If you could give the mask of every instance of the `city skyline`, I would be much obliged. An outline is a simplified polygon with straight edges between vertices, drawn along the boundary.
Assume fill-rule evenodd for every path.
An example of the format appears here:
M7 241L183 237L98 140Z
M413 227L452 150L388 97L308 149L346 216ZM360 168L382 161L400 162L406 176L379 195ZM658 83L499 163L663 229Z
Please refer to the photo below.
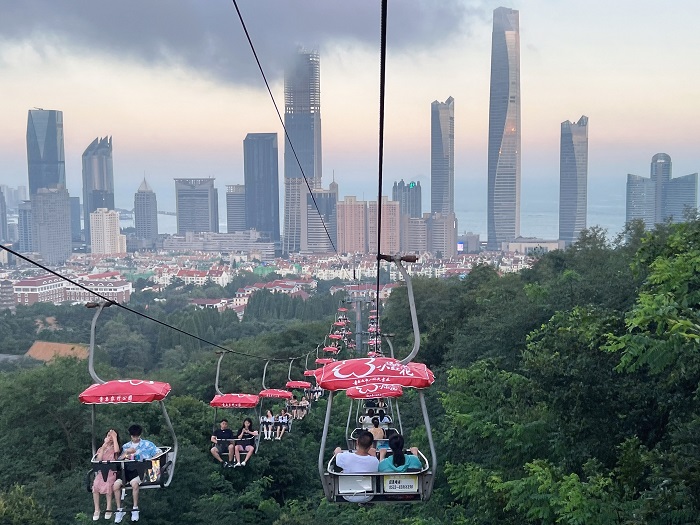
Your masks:
M200 6L180 1L190 19L206 19L182 43L177 40L191 24L169 12L161 22L150 8L138 22L154 30L148 40L120 27L99 40L79 31L69 34L59 22L68 15L79 23L100 18L100 6L55 13L50 2L37 2L32 6L10 5L0 24L0 64L4 80L0 151L5 162L0 171L0 183L27 178L26 154L22 143L27 109L37 106L62 110L66 120L66 179L70 195L80 195L80 153L97 134L113 135L118 144L116 206L128 209L144 172L166 211L175 209L172 177L197 175L217 177L221 186L243 182L242 140L247 132L282 131L230 6ZM523 116L522 206L533 208L532 224L538 224L532 195L557 209L558 189L559 123L571 114L585 114L596 120L589 161L589 208L616 207L624 213L626 173L645 173L650 155L663 150L673 156L678 173L694 173L700 163L692 139L699 114L692 89L698 74L686 65L697 62L700 46L692 24L700 8L693 2L679 2L667 11L630 1L569 5L539 0L507 3L521 15ZM460 103L455 112L455 203L461 229L485 233L486 149L491 14L498 2L442 2L433 12L413 1L389 6L385 186L401 178L429 185L429 116L420 108L435 98L435 91L451 93ZM322 82L324 105L324 170L335 170L342 194L376 200L377 87L378 9L363 5L354 10L335 1L298 6L265 2L240 5L279 104L285 53L299 44L318 48L325 61ZM207 35L222 44L201 55ZM158 38L165 53L153 53L152 38ZM118 15L131 22L128 1ZM664 63L664 76L660 78L652 64ZM596 33L590 42L570 35ZM221 118L222 114L236 115L235 119ZM522 225L523 235L533 233ZM241 67L221 67L232 62Z

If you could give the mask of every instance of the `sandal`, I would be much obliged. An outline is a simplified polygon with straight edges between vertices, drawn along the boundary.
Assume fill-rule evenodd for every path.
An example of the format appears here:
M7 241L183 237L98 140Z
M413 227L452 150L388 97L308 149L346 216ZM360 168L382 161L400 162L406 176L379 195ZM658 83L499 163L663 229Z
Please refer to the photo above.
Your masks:
M100 512L94 512L93 515L93 521L98 521L100 518Z
M112 512L111 510L107 510L104 515L104 519L109 520L112 518Z

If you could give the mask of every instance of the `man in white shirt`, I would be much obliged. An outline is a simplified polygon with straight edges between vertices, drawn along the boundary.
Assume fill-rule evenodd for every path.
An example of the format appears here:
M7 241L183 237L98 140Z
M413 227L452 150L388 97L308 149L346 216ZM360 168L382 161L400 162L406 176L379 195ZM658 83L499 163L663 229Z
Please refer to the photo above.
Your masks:
M343 473L377 473L379 461L376 456L376 451L373 447L374 437L369 431L362 431L358 436L355 452L345 451L337 447L334 452L336 465L343 469ZM373 496L361 495L356 496L343 496L348 501L358 503L365 503L371 500Z

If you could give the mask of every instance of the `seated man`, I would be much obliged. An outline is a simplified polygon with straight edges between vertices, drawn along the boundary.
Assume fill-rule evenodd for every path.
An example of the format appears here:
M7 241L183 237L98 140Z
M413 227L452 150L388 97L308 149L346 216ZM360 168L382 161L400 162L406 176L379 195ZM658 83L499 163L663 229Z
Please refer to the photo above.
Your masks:
M122 445L122 452L118 459L124 459L143 460L150 459L158 455L160 451L152 442L141 438L143 430L140 425L134 424L127 429L132 440ZM139 516L138 498L139 496L139 486L141 482L140 476L136 470L129 468L129 464L126 464L124 473L126 481L130 484L132 488L133 506L131 514L131 521L139 521ZM120 523L126 514L122 506L121 492L122 486L122 479L117 479L113 485L113 489L117 506L117 511L115 514L115 523Z
M357 439L356 449L354 452L344 451L338 447L334 451L336 466L342 468L344 473L377 473L379 462L376 456L376 450L372 447L374 439L373 435L368 431L361 431ZM373 496L369 495L359 495L355 496L343 496L348 501L358 503L365 503L371 500Z
M224 467L231 467L232 463L231 462L234 456L233 452L234 444L234 436L233 431L229 428L227 419L222 419L220 423L220 429L215 430L210 441L216 445L210 449L211 453L220 464ZM221 454L225 454L228 453L227 460L222 459ZM220 442L219 440L224 440Z

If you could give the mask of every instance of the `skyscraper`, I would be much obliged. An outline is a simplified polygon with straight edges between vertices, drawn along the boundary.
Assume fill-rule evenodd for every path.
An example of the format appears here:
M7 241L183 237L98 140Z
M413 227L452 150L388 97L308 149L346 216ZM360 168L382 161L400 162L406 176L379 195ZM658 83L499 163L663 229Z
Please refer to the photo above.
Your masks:
M381 239L380 250L382 254L388 254L393 255L399 253L400 249L400 220L399 203L395 201L389 201L387 196L382 196L381 201L382 210L381 235ZM378 210L377 201L370 201L368 204L368 252L375 254L378 252L378 233L377 229L378 223Z
M34 242L35 250L39 252L46 263L50 265L62 265L71 255L72 251L71 228L71 216L70 197L67 190L61 186L56 188L39 188L36 194L32 196L31 204L32 212Z
M8 232L7 211L7 207L4 193L0 190L0 242L5 242L9 240Z
M345 196L344 200L337 202L336 206L337 228L337 249L339 253L367 253L367 206L365 201L357 201L356 196Z
M245 225L244 229L253 229L267 234L272 242L280 242L279 188L277 133L248 133L244 141L244 171L245 193Z
M90 213L89 220L91 225L92 237L92 246L91 253L98 254L117 254L126 253L126 237L120 233L119 214L117 211L104 208L100 208Z
M285 142L284 161L285 202L284 217L284 233L283 252L287 253L299 251L301 243L301 210L306 200L303 194L308 193L303 177L305 176L312 189L321 188L322 174L321 151L320 80L320 58L317 52L298 51L294 63L285 73L285 126L289 139Z
M227 233L232 233L249 229L246 225L247 197L247 185L227 185L226 200L227 224Z
M394 182L392 190L392 200L399 202L401 216L407 216L413 218L422 218L422 199L420 182L411 181L407 185L402 178L399 182Z
M433 101L431 105L431 213L449 214L454 212L454 99L450 97L444 102Z
M575 124L567 120L561 123L560 156L560 189L559 212L559 239L569 244L576 242L582 230L586 228L587 222L587 185L588 151L588 117L582 116Z
M18 208L18 224L19 246L19 252L26 253L34 251L34 223L32 219L32 205L31 201L26 200L19 203Z
M652 157L650 179L632 174L627 175L626 222L641 218L648 229L667 220L677 223L684 221L686 209L693 210L697 209L698 177L696 173L672 179L672 166L671 157L664 153L658 153Z
M176 195L177 232L181 236L187 232L219 232L218 199L218 191L214 186L215 178L201 179L179 179L175 179Z
M52 110L34 109L28 111L27 142L28 176L30 193L30 200L32 195L36 194L39 188L55 188L59 186L65 187L65 168L64 145L63 118L62 111Z
M79 197L70 197L71 209L71 235L72 241L76 243L80 243L82 239L81 224L81 205Z
M521 142L520 60L519 11L508 8L500 7L494 10L493 19L490 95L488 151L487 248L493 250L500 250L502 242L512 240L520 235Z
M307 253L332 253L337 247L337 194L329 190L315 189L311 193L305 192L305 200L301 215L302 226L300 251Z
M90 214L101 207L110 210L114 210L114 189L113 172L112 137L105 137L101 139L97 138L87 147L82 156L83 204L83 211L85 235L85 241L87 245L91 245L90 226L91 228Z
M141 241L145 241L146 245L152 248L155 244L158 236L157 200L156 195L146 181L145 176L134 197L134 222L136 233L136 238Z

